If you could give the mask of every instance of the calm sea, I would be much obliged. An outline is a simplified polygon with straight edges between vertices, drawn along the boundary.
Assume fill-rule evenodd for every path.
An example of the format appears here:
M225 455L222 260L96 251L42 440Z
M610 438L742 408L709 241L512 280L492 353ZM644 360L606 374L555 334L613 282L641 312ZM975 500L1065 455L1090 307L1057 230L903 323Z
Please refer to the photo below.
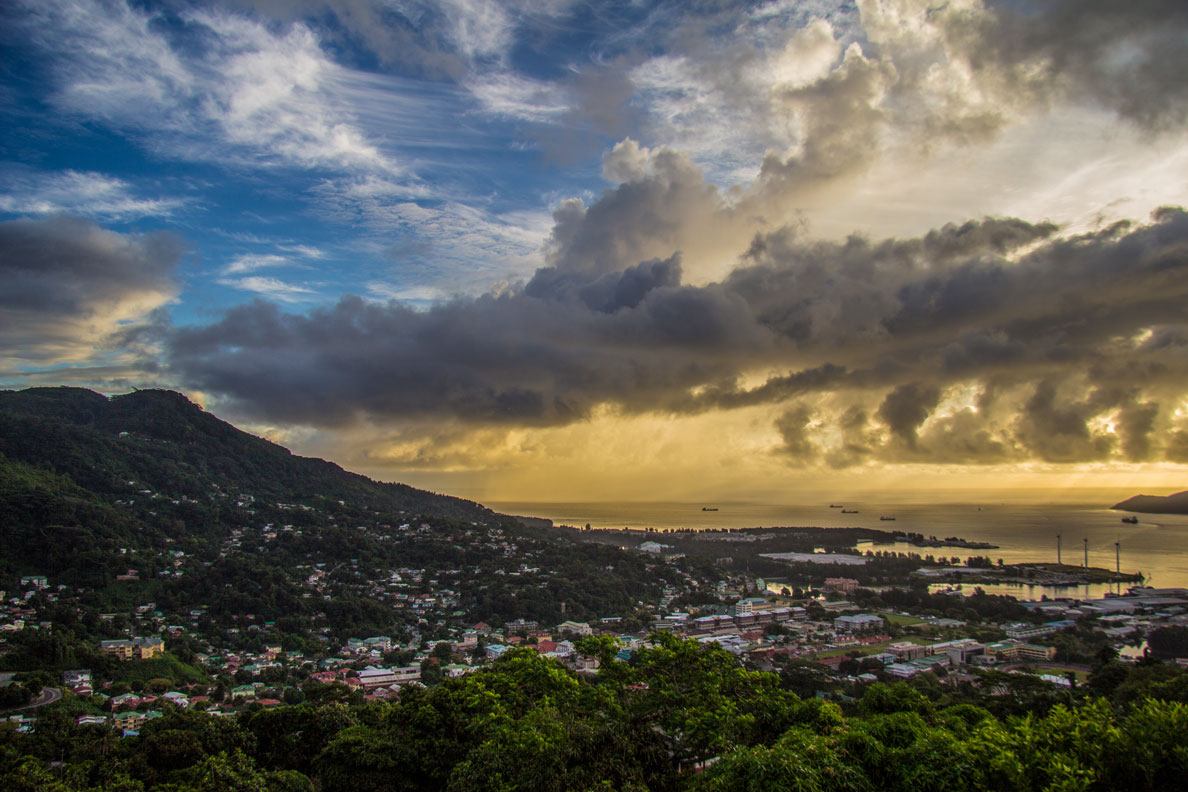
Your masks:
M550 518L556 523L600 529L615 528L695 529L791 526L858 527L914 532L941 537L953 536L996 544L999 550L964 551L959 548L920 550L903 546L898 549L962 557L985 554L1008 563L1057 560L1057 538L1060 534L1064 564L1082 564L1087 540L1089 566L1115 568L1115 541L1119 546L1122 571L1143 573L1147 584L1158 587L1188 587L1188 515L1138 515L1138 524L1122 524L1122 513L1095 506L1060 505L847 503L844 508L857 510L858 514L842 514L828 504L786 505L741 502L712 504L718 511L702 511L704 504L663 502L583 503L498 502L486 504L503 513ZM1039 598L1041 594L1054 595L1053 590L1036 587L995 587L994 593L1010 593L1021 598ZM1061 596L1100 596L1107 589L1095 586L1061 590ZM879 520L881 516L895 517L895 522Z

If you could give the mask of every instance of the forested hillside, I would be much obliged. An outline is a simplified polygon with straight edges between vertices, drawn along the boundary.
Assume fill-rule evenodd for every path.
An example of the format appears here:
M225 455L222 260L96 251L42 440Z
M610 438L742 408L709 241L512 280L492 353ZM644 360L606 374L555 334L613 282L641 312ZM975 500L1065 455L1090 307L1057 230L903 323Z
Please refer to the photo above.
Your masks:
M600 790L720 792L903 792L1088 790L1181 790L1188 773L1186 675L1170 666L1104 666L1087 688L1032 702L1033 713L1022 717L1002 714L1011 704L998 692L875 684L858 701L838 703L799 698L779 675L746 670L722 648L662 635L626 662L614 659L610 639L588 639L582 649L603 656L598 676L586 679L529 650L515 650L487 668L429 690L407 689L398 701L355 706L332 702L254 711L231 719L172 709L135 735L118 739L107 726L75 727L66 715L42 718L35 735L22 736L0 727L0 769L11 789L71 792L114 790L297 792L400 792L486 790L553 792Z
M469 501L368 479L320 459L304 458L219 420L175 392L145 390L111 398L74 387L0 392L0 519L5 531L4 552L0 554L0 589L15 590L21 576L44 575L74 604L56 603L74 633L57 642L77 649L52 649L33 634L16 634L0 654L0 666L21 670L43 664L58 666L84 654L83 645L117 635L116 623L92 624L95 612L131 613L134 606L150 603L170 624L191 623L201 611L200 628L232 628L245 613L276 624L287 646L306 646L315 628L344 639L352 635L399 634L431 615L456 621L531 619L546 622L632 613L641 600L654 601L665 582L679 584L672 574L648 571L640 555L592 544L575 553L572 542L535 524L529 526Z
M295 456L283 447L244 432L206 412L178 393L148 389L110 398L79 388L39 388L16 392L0 392L0 519L9 529L0 571L63 575L84 584L97 585L117 566L114 550L158 543L165 538L205 537L214 540L229 523L239 522L239 502L315 507L343 504L362 511L432 516L467 521L487 521L496 515L475 503L398 484L382 484L323 460Z
M0 452L10 459L51 470L96 493L133 493L147 489L195 498L208 496L213 485L226 491L250 491L257 497L304 502L315 496L350 501L358 506L385 511L407 511L460 519L488 519L491 511L471 501L426 492L402 484L381 484L326 461L296 456L281 446L242 431L198 407L179 393L161 390L143 390L109 398L81 388L38 388L21 391L0 392Z

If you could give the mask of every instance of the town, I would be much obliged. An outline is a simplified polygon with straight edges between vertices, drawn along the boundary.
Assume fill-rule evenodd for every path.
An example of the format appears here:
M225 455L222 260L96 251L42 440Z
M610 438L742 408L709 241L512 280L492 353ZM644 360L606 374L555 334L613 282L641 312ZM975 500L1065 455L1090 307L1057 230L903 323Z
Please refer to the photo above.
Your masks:
M529 649L580 674L597 674L599 659L579 648L588 635L613 638L621 660L653 642L658 631L722 647L748 668L807 676L801 694L849 700L868 684L927 676L930 684L979 686L988 677L1006 695L1012 679L1059 688L1081 683L1106 659L1136 660L1152 635L1188 626L1188 590L1134 588L1125 596L1021 603L976 592L931 594L903 585L869 585L855 577L821 573L855 568L820 554L810 561L786 558L787 576L760 580L738 571L732 557L702 563L651 539L623 549L599 543L567 545L571 556L596 551L596 571L608 577L616 565L649 582L622 611L596 613L576 599L568 606L583 616L549 621L527 617L473 619L495 599L508 612L527 612L513 604L555 587L572 570L550 566L565 529L546 536L523 533L514 522L492 525L424 521L357 527L356 548L372 541L402 555L437 559L421 567L383 567L357 558L292 564L281 589L308 617L227 593L248 583L224 584L213 602L177 599L201 575L217 577L223 565L238 568L301 539L302 529L269 523L234 530L210 553L173 549L175 541L151 558L134 554L114 586L152 587L185 607L150 601L133 603L125 610L95 612L86 604L94 593L44 575L23 575L0 599L0 663L22 669L0 675L11 721L20 732L35 730L39 704L64 708L81 725L105 725L129 736L175 707L224 716L311 701L372 702L396 699L409 687L424 687L471 673L516 647ZM334 608L336 600L367 601L390 628L380 634L349 634ZM232 498L245 515L262 510L254 496ZM938 567L925 564L916 576L927 582ZM543 607L565 615L565 600ZM81 646L78 634L100 636ZM90 667L62 666L93 658ZM723 534L723 547L740 538ZM458 563L471 554L481 563ZM298 508L278 502L275 511Z

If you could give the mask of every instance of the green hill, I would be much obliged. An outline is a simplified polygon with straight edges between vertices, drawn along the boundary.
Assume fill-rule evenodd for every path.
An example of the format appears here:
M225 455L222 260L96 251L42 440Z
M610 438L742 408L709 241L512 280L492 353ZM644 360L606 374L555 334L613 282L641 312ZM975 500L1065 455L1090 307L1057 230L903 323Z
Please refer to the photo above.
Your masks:
M75 581L99 583L96 558L112 559L120 547L161 544L175 535L203 537L204 533L223 533L231 508L246 501L273 508L279 503L325 511L345 507L353 512L423 515L468 522L490 521L498 516L479 504L402 485L377 482L320 459L299 457L280 446L242 431L201 409L177 392L144 390L109 398L89 390L63 387L0 392L0 521L6 526L6 552L0 567L57 574L70 570Z

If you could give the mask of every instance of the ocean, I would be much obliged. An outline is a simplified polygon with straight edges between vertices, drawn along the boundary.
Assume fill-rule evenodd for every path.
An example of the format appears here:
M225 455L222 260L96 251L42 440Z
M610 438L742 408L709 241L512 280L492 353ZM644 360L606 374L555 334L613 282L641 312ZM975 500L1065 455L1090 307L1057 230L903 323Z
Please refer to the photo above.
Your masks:
M947 503L922 504L836 501L857 514L843 514L828 503L796 505L747 502L689 503L667 502L600 502L578 503L498 502L486 504L503 513L547 518L561 524L597 528L709 529L788 526L859 527L910 532L942 538L952 536L999 545L995 550L964 550L960 548L920 549L898 545L897 550L953 556L987 555L1005 562L1057 562L1057 535L1061 536L1063 563L1078 565L1084 562L1087 546L1089 566L1115 569L1115 541L1123 572L1142 572L1146 586L1188 588L1188 515L1138 515L1138 524L1122 524L1123 513L1096 505L1039 505ZM1036 599L1053 591L1036 587L995 587L994 593L1011 593L1023 599ZM1061 591L1062 596L1100 596L1108 588L1097 586ZM893 549L889 546L864 545L862 549ZM894 521L879 520L882 516L895 517Z

